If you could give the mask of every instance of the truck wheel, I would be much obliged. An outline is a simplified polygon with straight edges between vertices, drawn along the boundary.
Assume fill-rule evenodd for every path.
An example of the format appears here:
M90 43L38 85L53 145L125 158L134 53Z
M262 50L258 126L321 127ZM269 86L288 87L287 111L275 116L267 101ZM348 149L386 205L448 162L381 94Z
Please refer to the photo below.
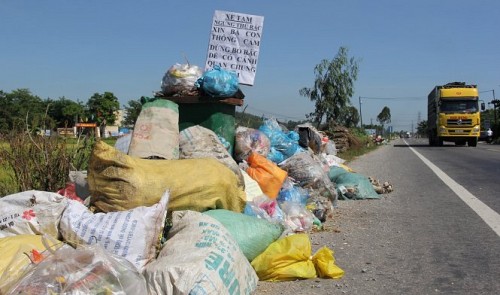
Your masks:
M472 138L468 139L468 146L472 147L476 147L477 145L478 139L476 138Z
M440 137L437 138L438 144L438 146L443 146L443 139Z

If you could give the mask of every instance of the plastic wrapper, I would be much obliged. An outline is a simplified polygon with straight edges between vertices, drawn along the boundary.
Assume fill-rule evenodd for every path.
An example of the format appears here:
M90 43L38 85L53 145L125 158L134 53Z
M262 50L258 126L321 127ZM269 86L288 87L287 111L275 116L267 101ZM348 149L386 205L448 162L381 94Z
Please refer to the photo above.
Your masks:
M194 65L186 64L181 64L177 63L172 65L165 74L162 80L161 87L162 90L165 95L180 94L191 91L196 88L195 85L196 81L202 76L203 72L198 66Z
M238 126L236 130L235 143L235 160L239 162L247 159L250 153L254 152L259 154L265 157L267 157L270 151L270 140L261 130L240 126Z
M233 96L237 92L239 88L239 84L238 77L236 72L226 70L217 65L215 65L213 69L205 72L202 77L197 80L196 85L199 89L200 87L204 93L210 96L217 97L229 97Z
M49 294L147 294L146 282L144 278L129 261L119 256L106 252L100 245L96 244L89 246L80 246L76 249L65 247L54 252L39 263L35 265L17 282L11 288L7 294L11 295L16 294L44 295Z
M328 137L325 137L323 139L324 144L323 147L323 152L328 155L331 155L336 156L337 154L337 150L335 144L336 143L332 140L329 140ZM326 142L324 139L326 138Z

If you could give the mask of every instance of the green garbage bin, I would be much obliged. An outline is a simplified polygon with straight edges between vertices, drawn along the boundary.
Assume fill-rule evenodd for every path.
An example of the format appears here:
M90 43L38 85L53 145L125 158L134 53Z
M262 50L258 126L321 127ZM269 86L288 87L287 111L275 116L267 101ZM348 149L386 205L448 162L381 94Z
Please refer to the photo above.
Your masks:
M208 97L169 97L165 99L171 100L177 103L179 107L179 130L182 131L182 130L195 125L200 125L213 131L219 136L225 139L230 144L229 153L233 156L234 147L236 122L235 120L236 106L240 106L243 105L243 99L234 98L216 99Z

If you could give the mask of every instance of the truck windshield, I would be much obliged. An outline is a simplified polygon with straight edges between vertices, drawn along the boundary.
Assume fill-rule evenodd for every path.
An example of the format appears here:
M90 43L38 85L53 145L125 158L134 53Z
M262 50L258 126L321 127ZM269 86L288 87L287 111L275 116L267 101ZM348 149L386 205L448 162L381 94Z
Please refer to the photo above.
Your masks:
M441 112L448 113L468 113L477 112L478 110L478 101L466 100L442 100L440 110L441 108Z

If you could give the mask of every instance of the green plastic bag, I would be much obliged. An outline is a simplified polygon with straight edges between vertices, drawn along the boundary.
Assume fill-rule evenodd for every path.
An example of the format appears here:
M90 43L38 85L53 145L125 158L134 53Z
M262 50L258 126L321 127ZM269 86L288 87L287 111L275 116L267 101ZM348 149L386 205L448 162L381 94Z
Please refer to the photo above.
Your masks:
M373 186L367 177L363 175L356 173L349 172L338 175L335 181L338 192L339 198L350 199L379 199L378 193L374 190Z
M251 261L265 250L269 245L280 237L283 231L282 225L277 223L273 223L266 220L235 212L223 209L218 209L214 210L210 210L203 213L215 219L224 225L236 241L247 259Z

